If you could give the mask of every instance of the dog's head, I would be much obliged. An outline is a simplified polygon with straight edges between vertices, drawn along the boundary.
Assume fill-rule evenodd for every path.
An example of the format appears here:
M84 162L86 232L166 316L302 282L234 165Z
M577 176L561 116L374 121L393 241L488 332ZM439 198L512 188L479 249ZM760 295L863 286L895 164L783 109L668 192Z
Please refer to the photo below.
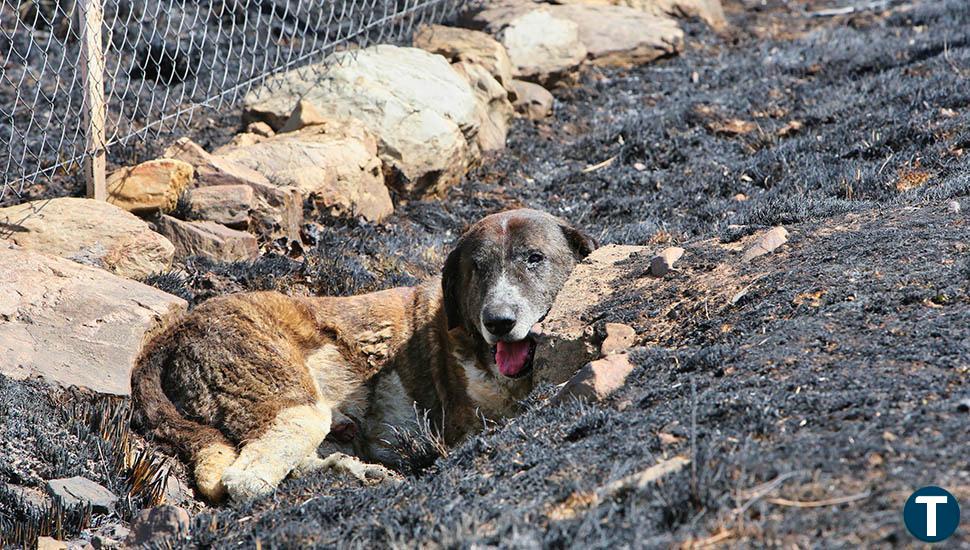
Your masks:
M460 239L446 260L442 277L444 306L450 329L460 327L489 346L494 352L495 367L502 375L512 378L523 376L530 370L535 345L531 335L534 325L544 318L575 265L597 247L595 241L563 220L542 212L528 209L519 209L491 215L474 224Z

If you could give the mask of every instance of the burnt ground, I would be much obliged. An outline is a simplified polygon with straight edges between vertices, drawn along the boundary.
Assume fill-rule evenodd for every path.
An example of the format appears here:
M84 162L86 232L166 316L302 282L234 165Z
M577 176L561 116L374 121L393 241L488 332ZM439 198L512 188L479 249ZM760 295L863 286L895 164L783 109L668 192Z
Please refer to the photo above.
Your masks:
M546 122L517 121L505 151L484 163L442 202L396 202L396 215L383 227L322 221L306 225L304 244L267 243L268 254L254 264L222 266L192 261L184 274L159 277L150 282L196 301L224 292L261 288L345 294L410 283L438 269L443 251L465 225L492 211L515 206L537 207L567 217L606 242L689 248L680 271L643 291L641 261L633 261L615 300L593 307L591 319L628 322L638 330L637 369L622 390L603 404L546 405L551 388L537 388L523 415L475 437L400 486L368 488L329 474L285 483L274 497L240 509L211 509L196 515L192 545L211 546L509 546L667 547L689 543L718 543L730 546L915 546L901 522L902 503L915 488L931 484L947 487L965 504L970 501L968 379L970 364L970 163L965 150L970 143L970 6L961 0L890 2L887 10L821 18L809 14L833 3L768 1L727 4L734 32L718 37L693 22L684 54L631 70L587 70L578 86L557 91L556 115ZM591 495L608 482L677 454L692 458L692 466L651 487L595 502ZM723 277L717 267L729 263L738 240L780 222L792 233L788 245ZM947 546L970 547L965 524Z

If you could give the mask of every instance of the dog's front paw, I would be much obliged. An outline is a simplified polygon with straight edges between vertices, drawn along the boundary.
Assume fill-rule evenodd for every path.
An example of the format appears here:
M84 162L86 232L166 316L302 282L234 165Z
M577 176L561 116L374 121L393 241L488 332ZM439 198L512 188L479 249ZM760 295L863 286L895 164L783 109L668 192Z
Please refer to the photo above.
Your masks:
M399 474L381 465L366 463L355 457L338 452L330 455L322 461L324 465L337 471L348 473L364 483L369 484L376 484L384 482L399 483L403 482L403 477Z
M222 479L222 483L233 503L245 503L272 494L276 489L275 485L263 479L254 472L232 467L225 470Z

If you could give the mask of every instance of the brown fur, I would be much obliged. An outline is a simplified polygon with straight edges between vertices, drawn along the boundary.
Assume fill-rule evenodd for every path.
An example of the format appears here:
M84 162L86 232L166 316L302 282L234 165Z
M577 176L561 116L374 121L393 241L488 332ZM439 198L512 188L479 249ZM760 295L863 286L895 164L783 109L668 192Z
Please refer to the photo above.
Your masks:
M348 298L300 298L269 292L232 295L207 301L147 343L131 376L136 419L149 435L174 447L195 469L197 485L206 498L218 501L227 490L234 499L251 498L272 490L284 475L329 464L316 458L316 448L338 418L349 417L362 426L354 448L367 459L393 463L392 451L384 440L387 424L406 424L410 406L427 412L447 444L452 445L481 426L478 412L501 417L531 389L531 378L505 379L494 371L488 347L475 326L468 304L479 303L461 294L469 292L468 256L492 245L543 248L555 262L539 294L546 310L577 259L587 254L592 241L552 217L532 211L516 211L486 218L465 235L449 258L443 277L414 288L400 288Z

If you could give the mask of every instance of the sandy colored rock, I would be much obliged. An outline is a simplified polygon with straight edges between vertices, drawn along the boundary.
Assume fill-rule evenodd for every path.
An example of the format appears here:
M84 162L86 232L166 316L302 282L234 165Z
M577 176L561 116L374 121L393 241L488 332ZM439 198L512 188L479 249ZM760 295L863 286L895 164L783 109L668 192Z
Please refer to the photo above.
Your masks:
M574 269L541 325L534 361L535 369L534 377L537 382L546 381L556 384L566 382L585 364L599 357L601 348L595 341L595 335L592 327L580 320L592 304L597 304L609 299L620 285L614 284L626 275L624 268L619 264L635 254L647 254L645 247L618 245L607 245L596 250Z
M101 268L123 277L138 279L170 268L174 254L174 246L167 239L151 230L148 224L125 210L105 202L88 199L66 197L49 200L33 201L0 209L0 247L5 241L13 243L24 249L63 257L83 264Z
M635 344L636 338L636 333L634 329L628 325L620 323L606 323L605 328L605 337L601 346L601 354L605 356L625 351L631 348Z
M514 108L508 97L508 91L483 67L473 63L460 62L453 65L457 72L467 79L475 92L480 111L479 117L480 123L476 139L477 146L483 151L492 151L504 149L509 126L514 116Z
M742 261L749 262L755 258L772 252L788 241L788 232L783 226L777 226L766 232L759 237L755 243L745 250L742 256Z
M473 144L479 128L479 110L475 94L466 80L455 72L443 57L420 49L381 45L359 50L334 53L322 63L283 73L250 92L243 101L247 116L264 120L275 126L274 121L284 124L299 99L311 102L326 118L343 121L358 120L377 137L379 154L387 182L408 198L438 195L460 180L466 169L477 161Z
M46 536L42 536L37 539L36 550L66 550L68 547L66 543L54 538Z
M108 202L136 214L148 214L160 211L166 212L175 208L179 197L192 183L194 175L193 167L185 162L169 158L148 161L131 167L124 167L108 175L106 182Z
M570 20L577 25L580 40L587 51L587 56L592 64L602 66L617 66L626 67L647 63L661 57L675 54L683 49L684 34L674 19L662 14L653 14L622 6L600 6L571 5L551 7L554 17Z
M262 137L271 137L276 134L272 127L266 123L261 121L258 121L247 124L246 128L246 133L253 134Z
M165 150L165 156L187 162L195 168L198 186L245 185L253 189L255 201L252 208L251 221L265 231L272 233L281 233L294 240L300 240L300 230L303 220L303 196L299 190L291 186L273 184L262 174L229 158L208 153L200 146L187 138L182 138ZM261 142L268 138L260 138L257 142ZM227 152L235 149L227 148Z
M286 123L279 130L280 133L293 132L315 124L322 124L328 121L311 102L304 100L300 100L297 104Z
M626 6L653 15L667 15L677 17L697 17L703 20L715 30L720 32L726 29L728 25L720 0L554 0L554 4L593 6Z
M414 34L413 46L443 56L453 63L473 63L485 68L501 86L510 89L513 78L511 61L505 48L502 44L484 32L462 28L437 25L424 25Z
M513 65L513 75L517 78L538 82L544 84L551 84L563 79L578 68L587 56L587 51L580 38L579 26L571 20L553 15L548 8L537 8L512 18L501 30L498 35L506 49Z
M513 105L516 111L527 118L534 120L542 119L552 115L553 111L554 99L553 95L541 85L530 82L519 80L513 80L511 85L515 98Z
M234 148L246 146L261 142L275 134L268 124L261 122L248 125L253 127L253 124L260 124L269 128L270 136L249 132L245 132L234 135L227 143L216 148L211 153L215 155L219 155L226 151Z
M572 377L554 398L553 402L558 403L573 398L591 401L601 401L622 387L635 366L631 363L627 354L620 353L587 363Z
M186 301L143 284L113 275L103 270L81 265L65 259L24 250L0 248L0 352L0 372L15 379L23 379L38 376L50 383L65 386L75 385L103 393L125 395L129 393L130 372L145 337L171 317L186 310Z
M220 224L208 221L184 221L163 214L156 223L159 232L168 237L175 246L177 258L185 258L198 255L217 261L228 262L249 260L259 256L258 240L252 234L228 228Z
M255 203L255 194L251 186L245 185L223 185L219 186L201 187L189 192L188 203L194 218L215 222L235 229L245 229L249 223L250 212L253 208Z
M684 249L679 247L668 247L652 258L650 266L650 274L655 277L664 277L672 270L674 265L684 254Z
M393 212L393 204L383 176L376 138L364 127L353 121L341 122L327 120L294 132L282 133L252 146L225 151L222 157L260 173L274 186L297 189L303 198L310 200L320 212L332 217L351 218L360 217L373 222L380 222Z

